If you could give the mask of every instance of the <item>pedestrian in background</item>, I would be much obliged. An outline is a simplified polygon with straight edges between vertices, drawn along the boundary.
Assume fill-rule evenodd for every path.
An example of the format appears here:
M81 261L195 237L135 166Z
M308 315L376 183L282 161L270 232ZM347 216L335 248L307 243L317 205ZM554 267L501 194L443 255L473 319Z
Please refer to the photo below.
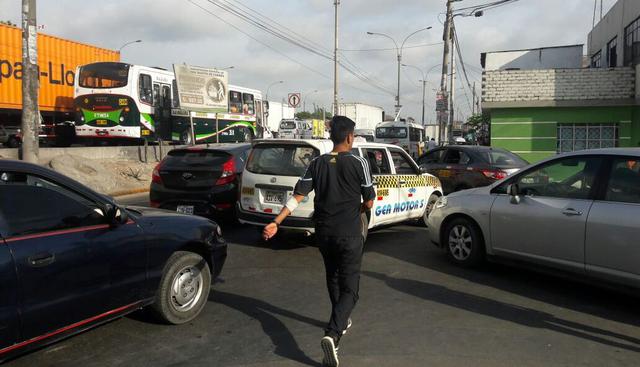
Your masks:
M280 225L285 219L311 191L315 191L314 208L314 216L315 230L319 248L324 260L327 287L332 305L332 313L321 342L324 357L323 365L337 367L339 362L337 352L340 339L351 325L350 315L358 299L359 283L364 241L362 234L361 213L371 209L375 195L368 161L351 153L354 137L355 123L345 116L334 116L331 122L330 137L334 144L332 152L316 158L310 163L305 174L298 182L294 190L294 194L272 223L268 224L262 232L266 241L276 234Z
M428 143L427 146L427 151L428 151L432 150L438 147L437 143L436 143L434 138L431 138Z

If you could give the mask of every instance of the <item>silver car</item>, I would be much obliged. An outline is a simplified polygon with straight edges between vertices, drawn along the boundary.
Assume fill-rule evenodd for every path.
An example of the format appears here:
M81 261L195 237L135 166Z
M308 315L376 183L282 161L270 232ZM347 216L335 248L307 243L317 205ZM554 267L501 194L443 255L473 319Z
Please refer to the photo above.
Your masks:
M620 148L582 151L560 155L524 168L519 172L490 186L457 192L439 199L428 219L429 235L432 242L446 250L452 261L465 266L475 265L487 258L525 262L538 267L566 271L583 276L640 288L640 148Z

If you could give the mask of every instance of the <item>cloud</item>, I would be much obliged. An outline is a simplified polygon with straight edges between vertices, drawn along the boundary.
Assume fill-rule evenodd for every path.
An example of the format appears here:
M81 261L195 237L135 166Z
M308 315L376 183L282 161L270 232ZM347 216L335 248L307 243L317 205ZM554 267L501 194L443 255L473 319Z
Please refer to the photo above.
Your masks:
M221 67L234 66L230 74L232 83L265 90L272 81L285 80L285 84L274 86L269 94L278 100L293 91L309 92L307 104L315 103L330 107L333 90L333 62L260 31L203 0L193 0L216 15L208 14L186 0L114 0L106 1L58 0L38 2L38 18L47 33L116 50L127 41L142 39L142 43L129 46L123 50L123 59L128 62L170 68L172 63L186 62L197 65ZM592 21L593 7L583 0L563 0L561 4L556 0L521 0L512 4L487 11L483 17L456 18L457 31L470 80L479 82L480 53L485 51L584 43ZM367 31L386 33L400 42L407 35L417 29L431 25L433 29L415 35L406 42L411 45L442 42L442 14L445 10L445 2L441 0L342 0L340 7L340 48L347 49L394 48L393 42L385 38L368 36ZM304 37L316 44L315 48L330 55L333 48L334 1L324 0L224 0L237 4L242 4L288 28L291 35ZM340 96L345 101L356 101L383 106L389 113L393 112L397 65L394 50L369 52L342 52L364 74L389 90L391 94L372 88L344 70L340 70ZM403 68L401 82L401 102L405 105L404 114L417 117L421 114L422 89L418 81L422 76L416 70ZM442 45L406 49L403 53L403 62L426 70L442 62ZM440 85L440 67L435 67L428 75L427 102L427 117L434 119L435 89ZM15 0L0 0L1 19L20 22L20 3ZM221 17L249 34L290 57L293 61L264 46L215 17ZM458 96L462 113L468 115L469 110L465 94L460 92ZM456 7L468 6L486 2L482 0L468 0ZM615 0L606 0L607 9ZM308 70L317 70L322 76ZM458 87L464 80L458 79Z

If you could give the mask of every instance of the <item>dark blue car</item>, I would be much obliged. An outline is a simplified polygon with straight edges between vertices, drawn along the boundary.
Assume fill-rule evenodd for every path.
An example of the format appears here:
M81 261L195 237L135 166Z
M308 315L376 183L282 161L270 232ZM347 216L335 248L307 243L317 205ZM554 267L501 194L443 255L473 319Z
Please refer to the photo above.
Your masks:
M200 217L188 216L155 209L119 206L112 200L64 176L39 166L10 160L0 160L0 361L26 350L47 344L147 306L151 307L161 319L173 325L191 321L200 313L207 301L212 279L219 275L226 259L227 247L217 223Z

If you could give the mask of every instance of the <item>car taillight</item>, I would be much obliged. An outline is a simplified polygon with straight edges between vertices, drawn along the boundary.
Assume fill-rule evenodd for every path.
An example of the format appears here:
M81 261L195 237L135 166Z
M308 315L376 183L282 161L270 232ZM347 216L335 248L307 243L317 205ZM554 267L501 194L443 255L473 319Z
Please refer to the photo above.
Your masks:
M504 178L507 177L507 173L503 171L497 170L481 170L481 171L484 175L486 177L490 179L499 180Z
M160 206L160 202L154 201L150 201L149 205L151 206L149 207L155 208L159 208Z
M154 169L152 173L152 182L158 184L163 184L162 178L161 178L160 174L160 170L162 166L163 162L162 160Z
M233 182L236 178L234 157L230 159L222 165L222 173L214 185L218 186L225 185Z

